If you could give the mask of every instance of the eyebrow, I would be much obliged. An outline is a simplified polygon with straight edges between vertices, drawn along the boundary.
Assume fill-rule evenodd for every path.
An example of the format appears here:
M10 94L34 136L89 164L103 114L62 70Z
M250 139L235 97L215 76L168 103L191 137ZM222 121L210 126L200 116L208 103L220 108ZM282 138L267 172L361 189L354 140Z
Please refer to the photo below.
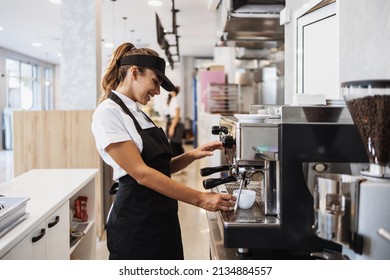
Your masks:
M155 77L160 85L161 85L163 81L162 78L157 75L155 75L154 79Z

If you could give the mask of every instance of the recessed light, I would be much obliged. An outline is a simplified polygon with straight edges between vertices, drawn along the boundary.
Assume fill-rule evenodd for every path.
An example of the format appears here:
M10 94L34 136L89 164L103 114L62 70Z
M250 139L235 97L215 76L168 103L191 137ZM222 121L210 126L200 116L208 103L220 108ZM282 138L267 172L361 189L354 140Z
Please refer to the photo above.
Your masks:
M34 47L40 47L43 45L41 43L37 42L33 42L32 45Z
M61 0L50 0L51 3L56 4L61 4Z
M162 4L162 2L158 0L150 0L152 1L148 1L148 5L153 6L155 7L163 5Z
M1 25L0 27L0 31L3 31L4 29Z

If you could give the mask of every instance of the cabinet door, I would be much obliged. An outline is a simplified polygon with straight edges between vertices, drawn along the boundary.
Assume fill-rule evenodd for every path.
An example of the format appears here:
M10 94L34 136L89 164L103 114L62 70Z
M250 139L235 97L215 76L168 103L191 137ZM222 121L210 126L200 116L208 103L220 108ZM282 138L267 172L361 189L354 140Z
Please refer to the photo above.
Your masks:
M0 258L0 260L12 260L12 250L8 252Z
M46 239L46 259L51 260L65 260L69 259L70 255L70 239L69 228L70 230L69 221L69 201L65 203L46 219L46 232L47 230Z
M41 223L24 238L8 253L10 258L14 260L41 260L45 259L45 246L46 232L45 223Z

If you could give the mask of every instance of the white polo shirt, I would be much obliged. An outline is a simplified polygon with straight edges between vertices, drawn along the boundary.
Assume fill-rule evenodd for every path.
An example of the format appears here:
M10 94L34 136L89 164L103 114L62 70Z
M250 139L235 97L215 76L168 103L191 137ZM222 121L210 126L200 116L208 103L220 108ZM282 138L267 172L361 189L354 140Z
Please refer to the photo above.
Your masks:
M178 100L176 96L175 96L171 98L169 105L169 110L170 118L173 119L175 117L176 113L176 109L179 108Z
M105 150L108 145L112 143L122 142L132 140L133 141L141 153L143 149L143 143L141 137L137 131L133 119L123 111L121 107L111 99L107 99L100 103L94 113L91 126L98 152L104 161L113 168L113 178L116 182L121 177L127 174L109 155ZM114 92L124 103L129 109L143 129L154 127L153 123L146 119L139 107L138 104L126 96L118 92L114 91ZM131 153L127 156L131 157Z

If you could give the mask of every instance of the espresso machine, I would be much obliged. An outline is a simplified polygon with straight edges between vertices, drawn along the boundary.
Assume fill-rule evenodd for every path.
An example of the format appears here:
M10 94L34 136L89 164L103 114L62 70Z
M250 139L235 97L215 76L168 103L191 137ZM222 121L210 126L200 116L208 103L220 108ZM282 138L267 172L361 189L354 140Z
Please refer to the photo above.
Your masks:
M322 238L342 245L342 257L350 259L390 259L390 170L389 166L390 160L390 80L365 80L346 82L342 84L343 94L349 111L358 131L369 161L368 167L361 170L359 174L352 176L345 174L331 174L321 175L315 178L314 197L315 220L314 229L317 235Z
M232 116L222 116L219 125L212 128L212 133L218 136L224 148L225 164L220 166L203 168L200 175L206 176L221 172L221 178L208 178L203 181L204 187L220 193L229 193L238 188L256 189L257 195L254 206L250 209L234 209L224 212L207 212L210 230L210 250L212 259L322 259L331 256L342 256L342 244L318 235L313 228L315 223L314 196L314 182L317 175L343 171L352 174L351 163L368 164L368 159L358 132L345 106L339 106L337 118L310 121L302 106L283 105L278 108L279 115L260 119L255 113L252 117Z

